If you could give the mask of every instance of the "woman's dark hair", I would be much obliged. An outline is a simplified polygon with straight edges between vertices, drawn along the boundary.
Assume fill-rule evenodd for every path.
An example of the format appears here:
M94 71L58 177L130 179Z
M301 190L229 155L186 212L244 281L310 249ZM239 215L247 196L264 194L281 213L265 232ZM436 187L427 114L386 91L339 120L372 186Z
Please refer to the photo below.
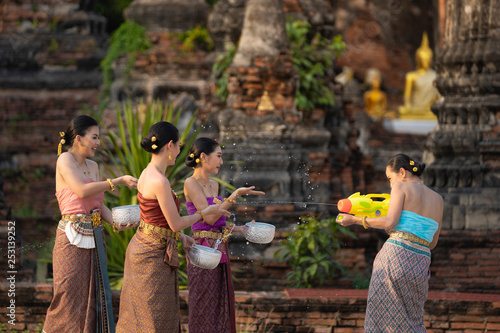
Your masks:
M172 124L166 121L162 121L152 125L147 135L141 142L141 147L148 152L154 154L158 154L162 147L172 141L175 143L179 141L179 132L177 128Z
M185 159L185 164L189 167L196 167L199 163L199 159L202 152L208 155L215 151L215 149L219 146L218 142L212 139L204 137L199 137L201 138L196 139L190 149L188 154ZM196 161L198 158L198 162Z
M418 177L422 174L426 167L425 163L421 163L412 159L408 156L404 154L397 154L391 158L387 164L390 167L392 171L397 172L402 168L410 172L414 175Z
M94 126L98 126L97 121L93 118L89 116L85 115L80 115L73 119L68 126L65 132L61 132L61 137L60 139L65 141L64 145L72 147L75 139L77 135L84 136L89 128Z

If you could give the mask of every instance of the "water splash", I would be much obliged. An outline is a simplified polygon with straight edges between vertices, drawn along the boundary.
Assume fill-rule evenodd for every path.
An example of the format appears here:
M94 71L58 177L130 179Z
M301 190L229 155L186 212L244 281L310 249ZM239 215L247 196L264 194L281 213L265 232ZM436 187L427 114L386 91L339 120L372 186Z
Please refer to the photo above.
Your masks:
M291 201L274 201L268 200L270 201L238 201L235 205L259 204L294 204L302 207L307 208L308 205L318 205L333 206L337 207L337 203L322 203L310 201L311 202Z

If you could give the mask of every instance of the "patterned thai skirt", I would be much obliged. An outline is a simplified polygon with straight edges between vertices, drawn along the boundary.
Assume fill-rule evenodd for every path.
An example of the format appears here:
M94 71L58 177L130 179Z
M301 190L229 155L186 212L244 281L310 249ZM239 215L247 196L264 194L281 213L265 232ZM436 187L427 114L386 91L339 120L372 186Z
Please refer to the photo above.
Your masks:
M61 220L58 227L53 252L53 298L47 313L44 325L43 332L48 333L86 333L115 332L115 327L111 299L111 294L107 270L105 244L102 226L93 227L91 222L85 222L78 224L85 227L85 237L92 237L92 248L82 248L71 243L65 231L69 221Z
M194 265L188 264L188 286L189 294L188 298L189 312L189 333L236 333L235 314L235 299L230 264L229 262L221 263L213 270L200 268ZM215 240L206 238L195 238L197 244L213 247ZM226 242L222 242L217 249L227 254L228 246Z
M178 278L177 268L171 266L166 254L168 246L175 250L170 253L178 263L177 241L171 237L166 238L157 233L139 228L129 244L126 253L123 285L121 293L119 317L117 325L117 332L129 332L133 333L144 332L166 332L173 333L180 332L180 312Z
M430 276L430 269L431 257L429 248L412 242L396 238L389 238L375 258L369 289L367 307L365 319L365 333L378 332L426 332L424 321L424 305L428 295L428 280Z

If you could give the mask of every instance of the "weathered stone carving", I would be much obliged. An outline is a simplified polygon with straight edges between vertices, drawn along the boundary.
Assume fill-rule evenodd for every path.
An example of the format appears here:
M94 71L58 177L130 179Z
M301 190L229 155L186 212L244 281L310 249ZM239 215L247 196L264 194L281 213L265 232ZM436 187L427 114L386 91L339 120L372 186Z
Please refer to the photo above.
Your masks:
M438 116L439 128L429 137L427 148L431 162L426 172L425 182L445 194L448 205L464 207L465 214L453 214L444 218L465 220L465 223L449 223L469 228L498 228L499 215L495 211L492 199L490 204L481 202L482 208L473 207L464 199L457 203L450 201L451 193L461 193L464 198L468 195L481 197L485 191L494 187L495 196L499 196L500 163L500 128L498 123L500 106L500 36L500 23L498 19L500 1L477 0L479 1L446 2L444 44L437 61L438 73L436 84L443 98L433 105L432 111ZM471 194L463 194L463 189L474 188L475 192L464 192ZM477 218L483 218L487 223L478 224Z

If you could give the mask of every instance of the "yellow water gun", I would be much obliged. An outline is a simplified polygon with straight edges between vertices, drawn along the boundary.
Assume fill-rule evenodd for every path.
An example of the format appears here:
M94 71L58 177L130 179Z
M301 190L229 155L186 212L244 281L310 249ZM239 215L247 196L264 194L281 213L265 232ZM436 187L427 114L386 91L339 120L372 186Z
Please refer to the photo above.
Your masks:
M337 205L339 211L344 213L348 213L357 216L361 217L365 216L370 218L374 217L387 216L389 206L390 198L390 194L372 194L362 195L358 192L353 194L346 199L340 199Z

